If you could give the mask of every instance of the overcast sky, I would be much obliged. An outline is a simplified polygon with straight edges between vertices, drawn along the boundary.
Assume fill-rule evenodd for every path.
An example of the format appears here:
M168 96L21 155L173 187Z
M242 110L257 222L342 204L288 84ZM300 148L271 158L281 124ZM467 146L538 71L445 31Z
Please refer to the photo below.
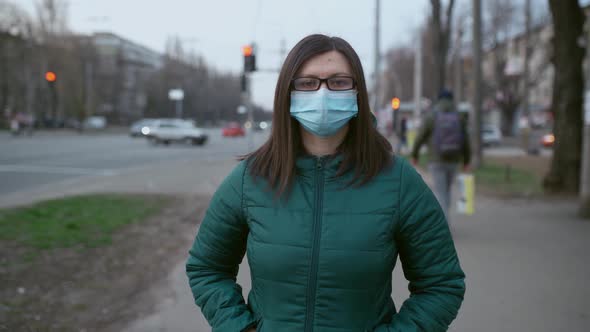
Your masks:
M204 57L208 64L222 71L240 72L243 65L241 47L252 41L256 42L258 47L257 57L258 67L265 69L276 69L281 61L280 48L284 38L287 51L303 37L312 33L321 33L342 37L351 43L361 57L367 78L372 72L374 53L374 17L375 1L371 0L170 0L69 0L69 26L73 31L85 33L109 31L163 53L167 37L178 36L185 41L185 48L193 50ZM422 23L429 9L429 0L381 0L381 48L382 52L393 46L410 43L415 39L417 27ZM271 109L277 74L271 73L255 73L253 79L253 93L255 102ZM13 0L32 13L36 0ZM533 0L538 5L547 1ZM461 0L459 7L466 1Z

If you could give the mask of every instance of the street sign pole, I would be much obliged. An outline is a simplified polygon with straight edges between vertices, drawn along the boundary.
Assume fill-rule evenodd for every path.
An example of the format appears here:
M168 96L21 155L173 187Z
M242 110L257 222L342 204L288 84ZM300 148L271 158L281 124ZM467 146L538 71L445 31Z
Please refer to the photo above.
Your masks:
M184 97L184 91L181 89L171 89L168 94L170 100L175 101L175 112L176 118L180 118L179 119L183 117L183 108L182 110L183 105L182 105Z

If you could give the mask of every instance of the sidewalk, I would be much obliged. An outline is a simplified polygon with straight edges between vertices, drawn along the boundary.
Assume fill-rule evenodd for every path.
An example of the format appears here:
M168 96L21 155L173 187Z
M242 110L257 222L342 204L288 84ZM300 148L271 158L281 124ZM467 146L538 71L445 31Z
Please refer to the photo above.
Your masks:
M470 217L453 215L454 235L462 266L466 273L467 293L458 318L451 327L450 331L480 332L515 331L557 331L584 332L590 325L590 267L588 263L590 250L590 223L578 219L575 215L575 202L532 200L516 200L510 201L478 196L476 200L476 214ZM126 332L175 331L210 331L210 328L193 302L184 271L184 257L177 257L178 265L169 276L169 286L174 296L162 300L155 314L130 325ZM398 264L394 273L393 297L398 308L408 296L407 283ZM249 270L245 259L241 266L238 281L244 287L244 296L250 289Z

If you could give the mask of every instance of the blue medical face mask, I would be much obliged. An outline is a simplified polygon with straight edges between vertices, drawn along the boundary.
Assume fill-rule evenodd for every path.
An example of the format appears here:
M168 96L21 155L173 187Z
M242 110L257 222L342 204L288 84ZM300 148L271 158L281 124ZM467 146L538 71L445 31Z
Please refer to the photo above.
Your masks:
M358 112L357 95L357 90L337 91L333 91L323 88L316 91L291 91L291 97L290 114L308 131L317 136L326 137L334 135L343 127L347 124L350 119L356 116Z

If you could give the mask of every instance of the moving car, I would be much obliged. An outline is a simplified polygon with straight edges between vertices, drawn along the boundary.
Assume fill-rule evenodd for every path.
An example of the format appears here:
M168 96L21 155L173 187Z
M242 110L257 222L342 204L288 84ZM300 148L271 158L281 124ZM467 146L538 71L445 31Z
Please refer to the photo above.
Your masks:
M500 145L502 140L502 134L500 130L497 126L488 125L484 125L482 128L482 142L484 146L493 146Z
M150 130L150 125L156 121L156 119L141 119L141 120L134 122L130 127L130 131L129 133L131 137L143 137L148 135Z
M197 145L204 145L209 137L201 129L196 127L193 121L177 119L159 119L151 123L148 130L144 132L149 141L155 144L162 144L167 145L173 142L182 142L186 144Z
M261 121L259 122L255 122L254 124L254 128L252 128L256 131L262 131L266 130L270 128L270 126L269 122L265 121Z
M222 128L222 135L225 137L230 137L245 136L245 132L241 125L239 123L235 122L230 122L229 124Z

